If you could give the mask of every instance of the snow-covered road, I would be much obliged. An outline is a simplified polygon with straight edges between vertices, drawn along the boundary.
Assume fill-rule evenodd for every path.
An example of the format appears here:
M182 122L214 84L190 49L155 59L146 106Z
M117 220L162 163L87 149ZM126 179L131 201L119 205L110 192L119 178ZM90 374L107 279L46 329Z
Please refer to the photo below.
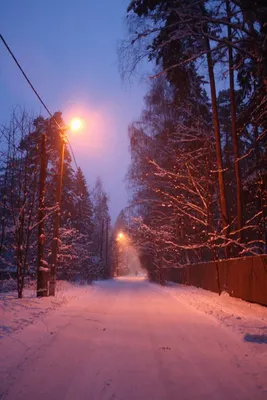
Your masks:
M183 299L179 299L179 288L174 296L173 289L159 287L139 278L125 278L111 281L100 282L88 288L88 293L55 310L36 323L28 326L22 331L6 337L0 343L0 398L7 400L77 400L220 400L246 399L260 400L267 399L267 344L246 342L243 335L228 328L216 317L187 304L183 292Z

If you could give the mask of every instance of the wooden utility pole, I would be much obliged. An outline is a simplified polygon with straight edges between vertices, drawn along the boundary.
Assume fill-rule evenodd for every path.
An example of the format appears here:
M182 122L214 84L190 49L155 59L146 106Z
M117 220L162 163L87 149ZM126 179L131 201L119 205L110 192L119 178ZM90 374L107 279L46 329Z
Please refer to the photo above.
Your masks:
M102 218L101 223L101 230L100 245L100 258L102 262L103 260L103 250L104 234L104 221Z
M45 191L46 169L46 134L44 133L42 134L41 149L40 178L39 179L39 199L38 222L38 242L37 265L37 297L46 297L48 294L48 278L49 270L48 266L44 260L44 244L45 240L44 223L44 219L45 215L44 210L45 201L44 203Z
M108 260L109 244L109 228L108 217L106 220L106 257L105 255L106 261L106 269L107 277L111 274L108 274Z
M56 280L57 255L58 251L59 226L60 223L61 205L62 183L63 177L64 160L65 146L65 139L62 135L61 142L61 147L60 154L59 167L57 179L56 198L57 212L56 210L54 225L54 229L52 245L51 266L50 275L49 292L49 296L55 296Z

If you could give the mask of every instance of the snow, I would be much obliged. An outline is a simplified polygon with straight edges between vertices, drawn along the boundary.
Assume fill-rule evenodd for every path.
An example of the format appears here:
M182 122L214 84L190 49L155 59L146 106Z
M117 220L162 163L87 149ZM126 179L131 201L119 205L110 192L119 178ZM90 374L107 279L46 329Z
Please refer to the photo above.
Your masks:
M266 308L249 304L239 300L193 288L176 285L161 287L150 283L141 277L126 277L110 281L95 282L92 286L70 287L68 301L52 309L40 318L40 312L49 299L29 299L34 302L28 308L32 309L39 304L37 321L21 330L14 329L6 333L1 340L0 365L0 398L6 400L40 399L89 400L177 400L235 400L267 400L267 344L263 341L247 341L245 337L267 333ZM16 319L26 311L21 307L15 316L12 305L10 311Z
M39 271L49 272L49 268L47 267L39 267Z
M54 310L58 307L68 303L72 299L80 296L86 290L85 288L62 281L57 281L57 293L56 297L38 298L36 296L36 287L35 283L27 283L26 288L23 295L23 299L17 299L17 292L15 291L16 285L16 280L7 280L4 286L1 287L2 293L0 293L0 339L5 336L21 330L31 323L36 322L41 318L42 318L50 311ZM13 291L7 291L8 289Z
M219 296L218 294L199 288L170 283L168 283L166 290L182 302L188 304L205 313L206 314L214 316L222 325L242 335L248 334L257 336L262 335L264 340L262 341L267 341L267 307L260 306L260 305L247 302L236 298L230 297L228 293L224 292Z

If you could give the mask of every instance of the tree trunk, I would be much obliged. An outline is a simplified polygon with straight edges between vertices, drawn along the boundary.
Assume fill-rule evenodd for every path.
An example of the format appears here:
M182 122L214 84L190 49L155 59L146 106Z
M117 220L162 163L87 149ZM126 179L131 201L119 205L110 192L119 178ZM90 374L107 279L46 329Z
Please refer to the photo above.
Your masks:
M266 191L267 185L266 187L267 176L266 174L262 174L258 171L260 171L259 161L260 163L260 153L258 139L258 127L256 126L254 130L254 134L255 158L256 169L258 189L257 204L257 211L261 210L262 214L261 221L261 229L259 229L259 237L258 235L259 244L263 240L264 242L262 248L262 252L265 253L267 252L267 216Z
M45 239L44 228L44 198L45 190L46 168L46 134L44 133L42 134L41 153L41 157L39 191L39 200L38 223L39 221L38 230L38 243L37 266L37 297L46 297L48 294L48 273L49 271L46 264L44 264L44 243Z
M2 207L1 226L2 224L1 229L0 250L0 255L2 250L4 242L5 237L5 233L7 213L7 195L8 187L7 189L8 173L8 167L10 163L10 133L9 135L8 144L8 148L6 160L6 164L4 177L3 188L3 194Z
M24 278L25 270L23 270L23 254L24 248L23 244L24 234L23 230L25 217L25 210L26 196L24 191L24 197L23 201L20 215L18 221L18 228L16 234L16 245L17 267L17 286L18 298L23 298Z
M225 186L223 170L222 153L221 149L220 132L219 119L218 114L216 94L216 90L214 74L214 67L212 58L211 53L210 43L208 37L205 37L205 41L207 53L207 59L209 76L211 93L212 110L213 118L213 123L215 136L216 148L216 153L218 172L220 203L221 218L225 236L228 237L229 231L229 223L227 207L225 192Z
M231 46L228 47L229 55L229 70L230 92L231 116L231 126L233 147L234 157L234 164L236 183L236 193L237 227L238 232L237 236L241 241L243 236L241 231L243 224L243 212L242 189L241 174L240 170L239 157L239 149L237 132L236 127L236 101L235 96L234 73L233 50ZM226 4L227 14L229 22L231 22L231 12L230 7L229 0L226 0ZM232 34L230 25L228 25L228 41L231 42L232 40Z
M51 266L50 273L49 292L49 296L55 296L56 282L56 278L57 256L58 250L59 228L60 221L61 205L62 182L63 178L64 159L65 147L65 139L63 136L61 139L61 143L60 156L58 174L57 183L56 196L57 210L55 215L54 228L52 244Z
M264 251L266 254L267 250L267 200L266 202L267 194L267 174L266 174L262 176L261 175L260 186L260 198L262 213L262 214L263 236L265 244L264 247Z

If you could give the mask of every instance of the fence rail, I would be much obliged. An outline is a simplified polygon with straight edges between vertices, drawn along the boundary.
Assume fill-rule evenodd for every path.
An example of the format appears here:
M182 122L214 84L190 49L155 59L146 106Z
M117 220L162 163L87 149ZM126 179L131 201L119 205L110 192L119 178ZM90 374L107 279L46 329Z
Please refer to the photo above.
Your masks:
M230 296L267 306L267 255L224 260L216 262L212 262L190 265L180 268L169 268L163 269L164 280L172 281L177 283L199 287L208 290L219 293L223 291L227 292Z

